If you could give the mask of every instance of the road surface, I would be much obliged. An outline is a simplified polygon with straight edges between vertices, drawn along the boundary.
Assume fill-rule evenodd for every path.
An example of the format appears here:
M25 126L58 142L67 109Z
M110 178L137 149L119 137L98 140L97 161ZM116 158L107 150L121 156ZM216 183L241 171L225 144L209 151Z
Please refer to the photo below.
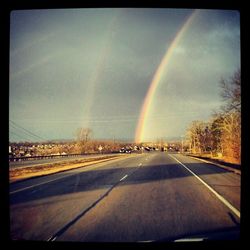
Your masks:
M200 240L212 236L218 239L235 239L239 238L240 214L240 195L241 183L240 176L219 167L196 160L180 154L171 154L164 152L151 152L138 155L132 155L127 158L112 160L86 167L11 184L10 191L11 239L21 239L51 241L109 242L180 241L186 239Z

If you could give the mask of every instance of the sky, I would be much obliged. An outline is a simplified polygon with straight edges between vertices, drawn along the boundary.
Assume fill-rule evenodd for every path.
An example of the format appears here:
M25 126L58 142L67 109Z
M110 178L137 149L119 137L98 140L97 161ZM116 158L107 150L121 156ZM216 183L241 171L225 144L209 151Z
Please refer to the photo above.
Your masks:
M121 139L134 140L139 129L139 121L142 121L143 129L140 133L140 141L158 140L162 138L179 137L185 135L187 127L194 120L208 120L214 110L218 109L222 103L219 84L221 78L228 79L240 66L240 13L232 10L206 10L150 8L88 8L82 9L18 10L11 12L10 23L9 117L9 141L35 141L59 139L75 139L77 128L91 128L93 139ZM147 107L146 118L142 113L148 91L164 57L168 53L168 61L162 68L161 75Z

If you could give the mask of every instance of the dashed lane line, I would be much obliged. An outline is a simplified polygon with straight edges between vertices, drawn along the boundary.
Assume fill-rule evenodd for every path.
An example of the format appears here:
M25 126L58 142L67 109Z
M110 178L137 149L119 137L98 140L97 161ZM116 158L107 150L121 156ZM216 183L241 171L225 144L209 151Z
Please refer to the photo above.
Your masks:
M42 182L40 182L36 184L22 188L15 190L10 192L11 195L25 190L29 189L45 184L65 178L75 175L77 173L73 173L65 176L63 176L56 178L54 178L54 179ZM98 162L96 166L91 165L84 167L84 170L83 168L82 172L86 172L86 171L95 169L101 167ZM73 170L75 169L71 169L68 171ZM103 162L99 163L102 164L102 163Z
M127 175L123 176L120 180L121 181L127 178L129 176Z
M65 225L60 229L53 235L46 240L48 241L54 241L60 236L70 227L86 214L89 211L94 207L108 195L119 183L120 182L128 177L128 175L124 175L119 181L113 185L98 199L88 207L85 209L72 220Z

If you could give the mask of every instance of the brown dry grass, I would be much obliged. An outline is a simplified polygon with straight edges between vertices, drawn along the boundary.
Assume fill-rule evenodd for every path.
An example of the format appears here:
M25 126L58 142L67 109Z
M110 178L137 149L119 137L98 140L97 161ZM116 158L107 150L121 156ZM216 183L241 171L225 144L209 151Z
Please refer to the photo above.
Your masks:
M218 156L214 156L210 154L202 153L200 154L191 154L192 156L201 157L213 160L220 160L218 161L232 164L241 165L241 160L239 159L234 158L236 157L224 156L220 157Z

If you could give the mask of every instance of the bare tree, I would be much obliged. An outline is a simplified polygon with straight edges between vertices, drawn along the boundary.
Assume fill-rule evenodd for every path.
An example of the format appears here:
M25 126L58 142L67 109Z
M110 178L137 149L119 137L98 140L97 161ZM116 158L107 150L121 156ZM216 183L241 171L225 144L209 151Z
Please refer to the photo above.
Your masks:
M215 154L219 153L223 153L222 142L223 123L223 118L222 114L216 113L214 113L211 123L211 144L212 150Z
M241 112L241 72L239 68L230 79L231 80L226 80L222 78L220 83L221 91L221 96L223 99L225 103L225 105L221 107L224 112Z
M82 153L86 153L87 147L88 145L89 147L88 143L90 140L92 134L92 130L89 128L78 128L76 131L76 136L78 144L79 149L80 147L80 152Z
M187 136L189 140L190 144L190 146L192 153L201 153L202 149L202 138L204 123L201 121L193 121L189 128L188 128L187 132Z
M77 141L81 141L85 142L85 143L89 141L90 137L92 134L92 130L89 128L78 128L76 131Z
M216 144L216 149L221 151L223 154L223 158L228 161L237 163L241 162L241 103L241 73L238 69L229 80L222 79L220 83L222 100L224 101L224 104L218 112L214 112L214 117L212 125L214 147Z
M240 163L241 162L240 157L241 159L241 121L240 114L237 112L233 112L226 114L223 116L222 131L222 137L221 139L222 143L223 153L227 159L231 161L236 163Z
M233 75L230 80L226 81L222 79L221 84L221 95L225 103L225 105L221 108L222 112L222 121L221 125L222 133L222 144L224 152L223 152L226 157L231 161L239 163L241 162L241 103L241 72L239 68Z
M239 69L229 80L222 79L220 83L221 89L221 96L224 102L224 104L219 111L215 111L211 121L207 123L202 121L193 121L187 131L187 136L190 144L190 148L193 153L200 153L210 151L216 153L222 152L224 160L235 163L241 163L241 73Z

